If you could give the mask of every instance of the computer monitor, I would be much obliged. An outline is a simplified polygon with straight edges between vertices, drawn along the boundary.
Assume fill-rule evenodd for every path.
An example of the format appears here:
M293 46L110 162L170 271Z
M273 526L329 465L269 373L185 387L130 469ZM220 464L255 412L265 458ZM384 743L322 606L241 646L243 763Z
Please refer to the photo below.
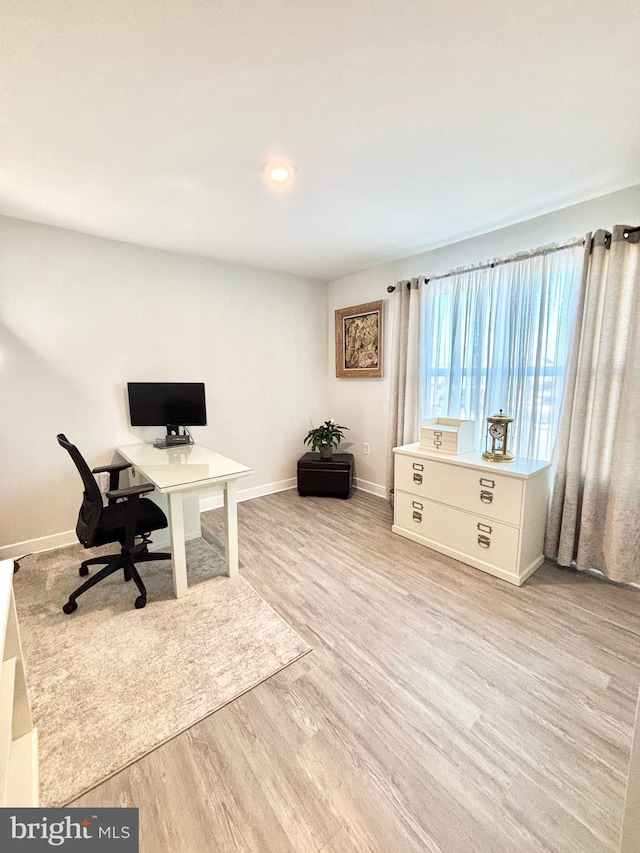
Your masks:
M190 426L202 426L207 425L205 393L204 383L192 382L185 383L171 382L131 382L127 384L128 390L130 421L132 426L165 426L167 431L167 444L188 443L180 433L180 429ZM172 442L171 437L180 439Z

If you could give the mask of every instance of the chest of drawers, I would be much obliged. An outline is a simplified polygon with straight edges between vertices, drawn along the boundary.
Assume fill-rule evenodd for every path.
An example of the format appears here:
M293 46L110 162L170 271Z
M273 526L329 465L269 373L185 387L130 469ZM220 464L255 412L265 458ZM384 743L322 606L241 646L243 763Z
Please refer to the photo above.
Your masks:
M395 488L393 532L520 586L543 562L543 547L548 495L549 463L535 460L517 459L510 463L493 463L483 460L479 451L447 457L422 449L417 443L395 448Z

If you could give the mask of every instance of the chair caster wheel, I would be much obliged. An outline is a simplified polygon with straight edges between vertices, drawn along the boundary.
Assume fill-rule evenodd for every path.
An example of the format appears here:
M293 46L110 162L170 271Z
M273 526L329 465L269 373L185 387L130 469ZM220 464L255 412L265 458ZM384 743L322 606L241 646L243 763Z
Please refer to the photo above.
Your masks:
M137 609L141 609L145 607L146 603L146 596L141 595L136 598L135 602L135 606Z
M83 577L87 576L89 574L89 570L87 566L81 566L79 570L79 575Z
M78 606L76 601L69 600L64 606L63 604L63 610L65 614L70 614L76 610Z

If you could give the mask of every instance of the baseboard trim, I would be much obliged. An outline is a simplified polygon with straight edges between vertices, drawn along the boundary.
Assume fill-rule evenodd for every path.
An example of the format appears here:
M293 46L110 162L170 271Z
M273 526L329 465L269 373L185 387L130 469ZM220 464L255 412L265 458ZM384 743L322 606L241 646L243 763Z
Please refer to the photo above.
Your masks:
M387 496L387 491L385 487L356 477L355 480L355 485L358 490L369 493L375 496L386 498Z
M27 554L53 550L79 543L74 530L68 531L4 546L0 546L0 560L9 559L15 559Z
M75 530L71 530L0 547L0 560L15 559L24 555L53 550L78 543ZM289 479L247 489L239 491L237 497L238 503L270 494L295 488L297 484L296 478ZM200 512L218 508L223 506L223 496L221 491L217 494L201 498L199 504ZM161 536L154 540L154 549L157 550L161 547L165 547L169 542L168 536Z
M238 502L242 502L267 495L291 489L296 488L297 484L296 478L289 478L289 479L238 491L237 498ZM204 497L200 499L200 513L219 508L223 506L223 496L221 491L211 496Z

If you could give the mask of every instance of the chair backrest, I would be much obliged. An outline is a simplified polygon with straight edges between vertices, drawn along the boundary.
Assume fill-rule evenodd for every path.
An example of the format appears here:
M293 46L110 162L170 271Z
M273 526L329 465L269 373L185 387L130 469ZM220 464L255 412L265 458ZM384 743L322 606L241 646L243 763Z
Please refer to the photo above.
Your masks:
M103 501L101 492L96 480L83 457L75 446L70 443L64 434L57 434L58 442L70 455L82 479L84 487L83 500L79 513L76 528L76 533L80 542L86 547L92 547L95 535L103 510Z

